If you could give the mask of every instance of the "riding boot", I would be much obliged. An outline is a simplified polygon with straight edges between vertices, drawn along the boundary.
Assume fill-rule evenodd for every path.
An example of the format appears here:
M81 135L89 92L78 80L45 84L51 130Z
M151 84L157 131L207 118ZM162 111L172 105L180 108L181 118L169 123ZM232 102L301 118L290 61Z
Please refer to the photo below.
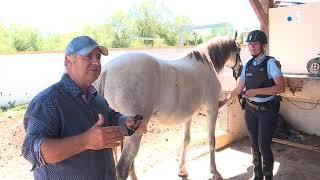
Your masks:
M266 180L273 180L273 172L274 162L273 158L264 158L263 161L263 172L265 179Z
M259 152L252 152L253 160L254 169L253 172L253 176L249 179L252 180L262 180L263 178L262 166L261 161L261 156Z

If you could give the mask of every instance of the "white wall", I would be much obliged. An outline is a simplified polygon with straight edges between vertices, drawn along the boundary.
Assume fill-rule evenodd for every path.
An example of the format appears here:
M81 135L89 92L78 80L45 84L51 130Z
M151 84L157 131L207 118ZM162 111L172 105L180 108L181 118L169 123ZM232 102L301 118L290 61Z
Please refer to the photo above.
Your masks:
M309 74L306 67L308 61L319 56L320 52L320 20L320 2L294 6L290 6L270 9L269 14L269 45L270 55L276 57L281 63L283 72L294 74ZM287 91L283 94L290 100L294 100L297 105L307 109L314 106L320 98L320 78L312 78L306 77L292 76L286 79L287 87ZM280 112L291 125L307 133L320 135L320 107L318 106L311 110L304 110L295 106L288 101L283 101ZM299 86L298 89L293 86Z
M319 57L320 51L320 20L319 22L320 14L320 2L316 3L312 3L296 6L291 6L275 8L271 8L269 12L269 45L270 55L277 57L278 60L280 60L284 72L289 73L308 73L306 66L308 61L314 58Z

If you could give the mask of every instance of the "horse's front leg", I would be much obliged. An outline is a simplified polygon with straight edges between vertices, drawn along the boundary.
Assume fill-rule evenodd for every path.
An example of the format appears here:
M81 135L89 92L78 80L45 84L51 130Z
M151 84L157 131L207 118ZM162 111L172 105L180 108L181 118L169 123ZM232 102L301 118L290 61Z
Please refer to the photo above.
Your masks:
M129 177L130 175L131 180L138 180L137 176L135 172L135 170L134 159L132 163L133 164L131 164L129 172Z
M223 179L219 172L217 170L215 160L215 129L217 117L218 111L218 107L214 108L210 108L210 109L208 112L209 117L208 120L208 139L209 143L210 161L210 171L212 174L212 179L215 180L221 180Z
M191 118L186 121L188 122L185 122L184 137L183 147L183 151L181 157L179 165L179 174L177 174L181 177L187 177L188 175L188 174L185 167L185 158L188 144L190 143L190 129L192 120Z
M143 135L142 132L138 131L132 135L128 137L125 138L123 142L123 149L121 155L121 156L117 165L117 172L118 180L126 180L128 176L130 170L132 171L132 175L131 178L135 178L131 180L137 179L136 178L134 171L134 169L130 169L130 167L133 163L133 161L137 154L139 149L142 136ZM134 167L135 166L131 167L134 168Z

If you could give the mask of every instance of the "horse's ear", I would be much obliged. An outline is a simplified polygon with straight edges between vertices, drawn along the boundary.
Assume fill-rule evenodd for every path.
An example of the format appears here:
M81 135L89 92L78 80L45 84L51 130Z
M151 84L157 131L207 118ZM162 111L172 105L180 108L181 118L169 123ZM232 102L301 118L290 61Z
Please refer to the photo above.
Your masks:
M238 34L236 29L234 37L235 42L237 40L237 36Z

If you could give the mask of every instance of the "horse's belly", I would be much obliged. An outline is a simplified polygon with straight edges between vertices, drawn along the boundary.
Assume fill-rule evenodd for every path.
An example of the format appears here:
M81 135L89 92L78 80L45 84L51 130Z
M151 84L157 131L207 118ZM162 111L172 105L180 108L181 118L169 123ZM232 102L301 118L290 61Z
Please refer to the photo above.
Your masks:
M179 109L174 109L166 111L164 110L154 111L151 117L151 120L159 123L168 125L172 124L172 125L176 124L180 124L185 122L192 117L195 112L197 112L199 111L194 109L190 110L188 110L182 111L184 110L177 108Z
M162 117L156 116L153 115L150 120L155 123L157 124L168 125L175 125L184 123L188 118L174 117L160 116Z

